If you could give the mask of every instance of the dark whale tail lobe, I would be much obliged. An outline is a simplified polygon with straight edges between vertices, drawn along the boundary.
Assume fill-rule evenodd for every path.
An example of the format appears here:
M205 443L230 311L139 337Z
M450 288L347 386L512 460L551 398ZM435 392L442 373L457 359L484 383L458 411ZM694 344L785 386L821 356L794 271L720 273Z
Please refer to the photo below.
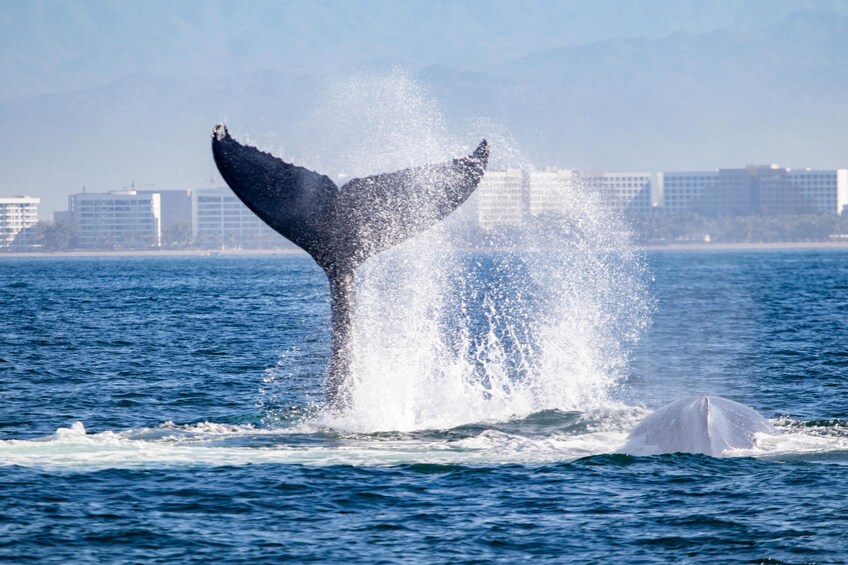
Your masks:
M327 394L329 403L337 407L344 404L342 385L347 378L353 275L354 269L371 256L405 241L433 226L460 206L477 187L485 171L489 154L488 144L484 139L471 155L445 162L352 180L339 188L329 177L283 161L254 147L240 144L231 137L222 123L213 130L212 147L215 162L224 180L241 200L268 225L310 254L327 274L330 283L333 335Z
M231 137L223 124L218 124L213 133L212 146L215 162L224 180L241 200L268 225L310 254L327 273L354 269L369 257L409 239L439 222L461 205L473 192L483 175L489 155L488 144L484 139L471 155L443 163L351 180L339 189L329 177L283 161L253 147L240 144Z

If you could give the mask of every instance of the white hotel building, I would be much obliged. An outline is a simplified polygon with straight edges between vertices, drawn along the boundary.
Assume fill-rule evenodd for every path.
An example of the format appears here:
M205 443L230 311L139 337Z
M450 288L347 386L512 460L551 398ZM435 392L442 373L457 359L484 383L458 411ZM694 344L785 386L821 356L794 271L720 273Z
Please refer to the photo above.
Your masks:
M480 228L487 231L497 226L517 226L523 223L526 213L526 203L523 171L515 169L510 169L503 171L486 171L476 191L477 195L477 223Z
M718 182L718 171L693 171L691 172L670 172L662 173L662 183L661 187L662 199L662 213L674 214L689 211L703 198L705 191Z
M192 215L193 238L196 245L208 248L245 248L249 249L291 247L290 243L260 219L240 201L230 189L226 188L193 189Z
M822 170L813 170L809 169L795 170L787 169L787 175L790 181L799 188L801 194L808 199L814 211L821 212L842 214L848 211L848 169Z
M80 248L119 249L159 248L161 244L161 210L159 193L138 193L132 190L103 193L80 193L69 196L69 213L78 230L78 244Z
M562 202L557 200L572 183L580 183L597 191L607 206L639 216L658 212L673 214L691 211L716 215L771 215L817 213L840 214L848 210L848 169L815 170L805 169L796 170L770 165L712 171L696 171L653 173L645 172L604 172L553 170L530 173L528 183L531 214L538 214L540 210L562 211ZM557 190L549 189L556 184Z
M40 198L25 196L0 197L0 249L10 249L28 245L26 230L34 226L38 221L38 207L40 203Z
M603 172L597 173L587 172L581 174L582 180L590 187L598 191L604 204L615 209L638 215L649 215L653 208L654 196L657 192L659 176L648 172Z
M662 174L662 200L664 213L673 214L691 211L719 215L748 215L753 214L772 215L810 213L842 214L848 207L848 169L816 170L804 169L794 170L773 165L766 165L714 171L686 172L667 172Z
M711 171L650 173L646 172L600 172L550 168L533 172L514 169L487 171L465 209L466 219L486 232L501 227L520 226L530 218L546 214L567 214L584 187L595 191L606 205L637 217L657 213L676 214L690 211L710 215L771 215L809 213L842 213L848 210L848 169L795 170L769 165ZM191 190L147 191L120 191L101 194L83 193L70 196L67 217L77 225L79 247L106 249L157 248L163 245L163 231L173 230L181 243L188 240L189 222L194 245L207 248L283 248L293 246L260 220L226 187ZM37 223L38 197L0 198L0 249L27 245L19 235Z
M572 170L566 169L546 168L545 170L532 172L528 174L527 185L529 196L529 215L536 216L547 213L566 213L571 200L568 193L572 190L577 179L576 175Z
M605 204L616 209L639 215L649 215L654 208L655 199L659 197L657 185L660 176L644 172L623 173L585 172L566 169L548 168L540 171L524 172L519 170L487 171L484 176L477 191L477 210L478 226L487 232L497 226L516 226L522 224L527 217L550 213L567 214L569 205L575 205L571 192L578 187L584 187L597 192Z

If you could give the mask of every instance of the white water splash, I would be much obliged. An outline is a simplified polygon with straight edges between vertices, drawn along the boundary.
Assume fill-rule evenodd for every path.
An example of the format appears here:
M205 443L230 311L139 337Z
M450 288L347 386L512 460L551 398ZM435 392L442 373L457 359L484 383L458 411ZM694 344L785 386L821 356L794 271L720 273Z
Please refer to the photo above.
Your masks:
M470 148L452 139L435 100L428 96L423 86L398 70L387 74L354 74L339 80L326 88L324 97L316 101L316 110L303 122L301 136L311 144L320 143L304 151L303 159L318 170L330 175L341 183L353 178L418 166L425 163L442 161L456 157ZM475 140L466 140L465 145Z
M609 392L626 372L626 352L647 322L649 306L640 259L634 254L625 225L588 188L575 183L556 194L562 215L496 236L485 245L498 248L493 256L508 257L488 272L467 255L480 243L469 237L469 224L475 213L474 197L442 223L402 245L369 259L357 272L350 409L342 414L325 414L321 422L341 429L359 431L441 429L473 422L502 421L546 409L585 410L609 404ZM348 78L328 90L327 99L318 102L307 137L328 140L314 161L347 175L342 179L455 158L469 151L482 138L490 139L492 150L489 168L531 168L519 147L501 129L485 119L474 119L471 132L458 139L450 134L436 103L420 85L399 71L385 75L361 75Z
M57 430L53 435L33 440L0 440L0 466L12 465L60 470L141 469L200 466L238 466L254 464L385 466L413 464L478 465L562 463L593 455L621 453L630 430L647 414L647 410L621 406L587 412L579 415L558 413L546 418L554 421L538 422L530 419L493 426L475 426L470 429L457 428L448 434L438 432L377 434L338 433L304 421L290 428L273 429L205 422L185 425L166 423L159 427L88 433L81 422ZM809 429L798 422L776 421L775 425L784 433L778 436L760 436L754 449L725 451L724 457L752 457L782 460L808 460L848 465L848 437L843 424L824 428Z

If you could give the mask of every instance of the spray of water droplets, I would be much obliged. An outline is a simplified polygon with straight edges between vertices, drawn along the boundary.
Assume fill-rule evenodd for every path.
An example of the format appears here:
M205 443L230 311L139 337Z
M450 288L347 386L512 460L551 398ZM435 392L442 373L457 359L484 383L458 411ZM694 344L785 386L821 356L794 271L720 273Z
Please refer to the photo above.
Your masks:
M529 218L520 226L480 233L474 229L478 193L446 220L403 244L370 258L357 270L351 386L352 405L342 414L325 414L321 421L330 426L359 431L446 428L473 422L509 419L548 409L587 411L609 403L610 392L626 373L627 347L637 339L648 320L649 309L642 263L630 245L626 224L613 211L603 205L594 191L576 180L555 190L558 213ZM468 153L482 137L489 138L491 148L490 171L509 167L530 171L529 160L502 129L480 118L466 124L461 138L450 133L435 102L417 82L400 72L383 75L359 75L339 81L310 117L307 138L322 138L321 151L311 161L343 179L447 160Z

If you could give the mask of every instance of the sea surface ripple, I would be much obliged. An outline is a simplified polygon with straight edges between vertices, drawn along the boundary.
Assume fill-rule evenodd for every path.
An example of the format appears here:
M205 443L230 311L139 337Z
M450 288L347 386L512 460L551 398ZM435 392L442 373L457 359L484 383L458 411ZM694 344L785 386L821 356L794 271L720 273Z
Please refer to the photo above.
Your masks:
M132 562L152 563L297 561L348 562L696 562L844 563L848 557L848 251L794 251L652 252L647 257L656 306L651 325L630 355L629 377L614 390L607 410L547 411L504 422L480 422L451 429L364 433L336 428L320 415L330 316L324 276L307 257L0 258L0 561L57 563ZM627 433L652 407L694 393L719 394L755 407L785 433L761 449L722 459L680 454L637 458L617 453Z

